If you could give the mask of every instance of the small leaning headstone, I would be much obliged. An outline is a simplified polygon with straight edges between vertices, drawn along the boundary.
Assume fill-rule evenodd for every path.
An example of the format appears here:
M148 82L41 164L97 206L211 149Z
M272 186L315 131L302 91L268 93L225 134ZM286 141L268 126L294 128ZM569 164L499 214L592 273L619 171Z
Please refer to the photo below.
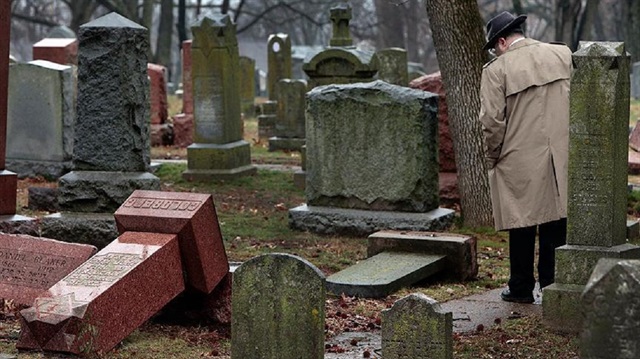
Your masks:
M232 307L232 359L258 358L263 359L324 359L325 296L326 298L325 279L321 271L304 259L288 254L266 254L252 259L242 264L235 272L233 276Z
M435 359L453 359L453 320L451 312L442 312L440 306L435 300L420 293L413 293L395 302L392 308L382 312L382 358L388 359L424 358Z

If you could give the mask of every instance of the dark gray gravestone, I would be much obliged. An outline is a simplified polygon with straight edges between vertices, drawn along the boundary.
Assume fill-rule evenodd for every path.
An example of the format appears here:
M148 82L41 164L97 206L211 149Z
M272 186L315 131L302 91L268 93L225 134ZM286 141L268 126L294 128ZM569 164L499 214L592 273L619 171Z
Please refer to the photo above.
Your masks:
M636 358L640 357L640 337L637 333L640 329L640 260L627 260L601 259L596 266L582 295L583 328L581 338L581 359L603 359Z
M382 358L387 359L407 359L411 358L448 359L453 358L453 321L451 312L443 313L440 306L435 300L420 293L413 293L399 300L389 309L382 312Z
M286 254L267 254L252 259L242 264L233 274L232 311L232 359L320 359L324 358L325 288L325 279L323 274L314 266L302 258Z

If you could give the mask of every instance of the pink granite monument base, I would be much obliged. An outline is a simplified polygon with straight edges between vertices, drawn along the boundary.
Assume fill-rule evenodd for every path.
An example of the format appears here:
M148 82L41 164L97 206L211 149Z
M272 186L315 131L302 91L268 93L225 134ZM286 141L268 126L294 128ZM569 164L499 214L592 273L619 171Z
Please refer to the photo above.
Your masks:
M12 300L15 304L31 306L36 298L73 270L84 262L98 250L94 246L69 243L46 238L23 235L12 235L0 233L0 298Z
M131 195L114 214L118 231L122 233L131 231L178 234L182 259L187 277L187 283L192 287L204 293L208 294L216 287L229 271L229 266L212 197L208 194L135 190Z
M166 71L166 67L160 65L148 63L147 66L147 72L150 79L150 109L151 125L158 125L166 123L168 116L168 107L166 85L165 77Z
M194 125L194 118L193 114L183 114L178 114L173 117L173 145L179 147L185 148L193 143Z
M110 350L128 335L184 290L184 285L178 240L177 235L152 233L126 232L48 290L45 295L36 298L33 307L21 311L21 332L17 345L18 349L32 349L79 354L100 355Z
M33 45L33 60L45 60L64 65L70 64L77 65L78 49L78 40L73 38L46 38Z

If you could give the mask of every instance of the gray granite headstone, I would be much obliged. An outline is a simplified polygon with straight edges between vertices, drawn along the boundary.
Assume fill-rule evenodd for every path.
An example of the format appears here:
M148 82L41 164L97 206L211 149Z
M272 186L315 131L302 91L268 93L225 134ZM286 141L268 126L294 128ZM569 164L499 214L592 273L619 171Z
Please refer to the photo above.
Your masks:
M306 197L309 205L410 212L428 212L438 207L438 144L437 95L390 84L382 81L344 85L332 85L319 87L307 93L306 132L306 166L307 170Z
M70 170L73 151L73 136L76 107L76 83L73 67L40 60L27 63L21 63L10 66L7 130L7 167L21 176L35 176L39 175L56 178L61 176Z
M582 328L580 350L582 359L607 359L636 358L640 357L640 338L637 334L640 329L640 260L627 260L601 259L596 266L582 294L582 312L584 319Z
M378 64L378 69L377 78L392 84L403 86L408 86L409 81L409 77L407 57L407 50L400 48L388 48L376 52L376 56Z
M412 358L447 359L453 358L453 320L451 312L443 312L435 300L420 293L414 293L403 298L394 303L393 307L382 312L382 358L387 359L407 359Z
M259 358L264 359L322 359L324 354L325 301L326 293L324 276L320 270L302 258L286 254L266 254L244 262L233 274L232 309L231 359Z
M288 34L279 33L270 35L268 41L268 62L267 85L267 91L270 100L277 100L277 91L276 86L279 81L283 79L288 79L292 78L292 57L291 40Z
M630 99L629 94L629 65L630 59L623 42L580 42L579 49L572 56L574 70L571 80L569 143L567 223L567 244L556 249L555 283L544 288L543 317L545 324L552 329L575 332L581 327L580 296L599 258L640 259L640 247L627 243L626 234L628 131Z

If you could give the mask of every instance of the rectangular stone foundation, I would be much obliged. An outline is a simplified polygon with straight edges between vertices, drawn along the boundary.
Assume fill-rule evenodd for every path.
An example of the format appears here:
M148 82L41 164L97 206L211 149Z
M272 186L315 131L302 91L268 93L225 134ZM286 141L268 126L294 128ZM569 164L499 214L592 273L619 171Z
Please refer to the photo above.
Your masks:
M227 180L255 174L257 171L256 167L251 164L250 153L250 146L248 142L241 140L223 145L211 144L194 143L187 148L188 160L188 168L182 175L185 180L192 181Z
M582 316L580 302L580 298L585 285L561 284L555 283L543 289L543 299L542 303L543 309L543 321L546 327L559 332L570 333L577 333L582 327Z
M270 137L269 140L269 146L268 150L271 152L276 151L301 151L302 146L304 146L306 141L304 138L296 138L274 137Z
M0 171L0 215L12 215L16 213L17 180L17 176L15 173L5 170Z

